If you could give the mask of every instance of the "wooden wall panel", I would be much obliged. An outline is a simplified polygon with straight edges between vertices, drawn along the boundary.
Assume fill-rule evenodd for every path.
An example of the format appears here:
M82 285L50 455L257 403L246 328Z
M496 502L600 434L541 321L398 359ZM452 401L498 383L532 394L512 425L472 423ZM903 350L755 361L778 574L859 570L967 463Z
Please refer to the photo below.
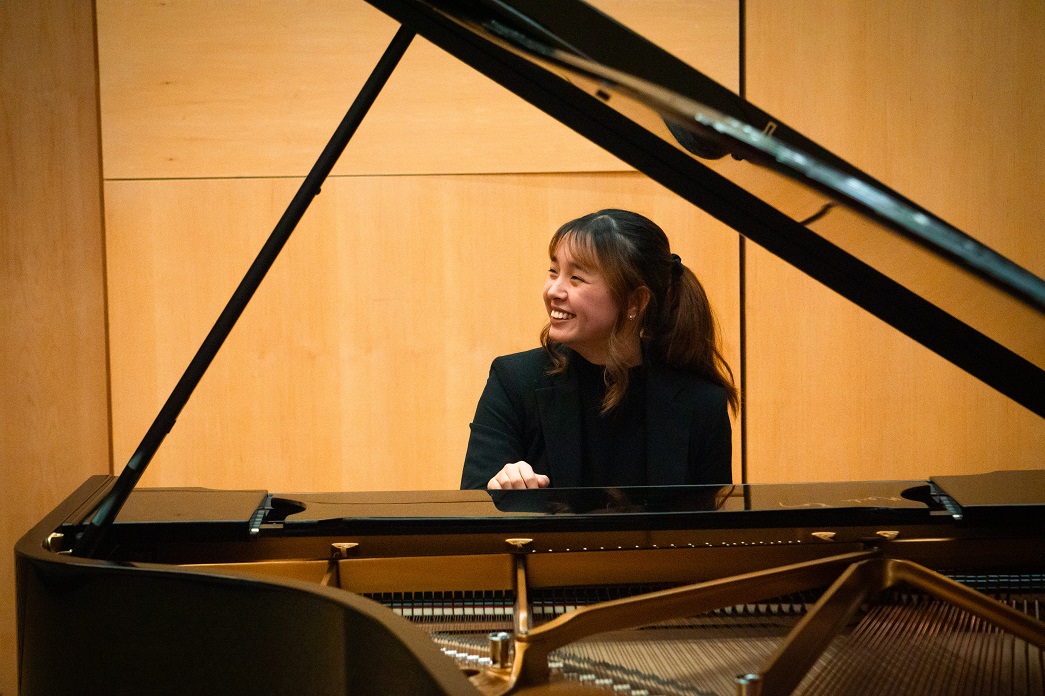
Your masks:
M1045 175L1045 145L1039 120L1045 104L1045 8L1040 3L908 2L762 2L747 2L747 98L877 178L1040 275L1045 275L1045 245L1041 244ZM1037 468L1045 464L1045 421L985 387L981 383L750 244L746 294L748 302L748 452L753 481L924 477L931 474L982 472L1000 468Z
M677 252L702 276L719 313L731 362L737 364L739 325L738 246L735 234L638 174L512 176L340 177L330 179L200 386L142 482L151 485L255 486L278 490L456 489L472 416L491 361L497 355L534 347L545 318L540 294L546 270L548 237L564 221L603 207L631 207L658 221L670 234ZM295 181L269 180L109 182L106 186L116 462L125 462L294 191Z
M396 23L361 0L304 3L275 0L229 3L186 0L158 3L98 1L105 175L107 179L254 176L304 176L395 32ZM415 40L335 170L339 174L514 172L627 170L627 166L421 38ZM637 24L645 34L676 49L680 55L731 86L736 84L737 12L734 2L693 3L604 0L599 5L611 15Z
M106 371L102 220L93 14L90 3L15 0L0 3L0 198L0 489L4 495L0 530L0 695L17 693L13 547L16 540L88 476L110 471Z

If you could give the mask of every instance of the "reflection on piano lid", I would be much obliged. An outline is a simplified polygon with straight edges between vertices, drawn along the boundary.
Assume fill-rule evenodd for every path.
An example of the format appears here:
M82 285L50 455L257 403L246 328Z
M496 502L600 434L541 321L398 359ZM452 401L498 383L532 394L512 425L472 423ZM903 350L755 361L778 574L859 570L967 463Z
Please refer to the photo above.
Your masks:
M828 527L838 530L836 539L858 538L870 528L893 525L932 527L937 535L951 537L965 530L1009 524L1045 525L1045 471L1007 471L984 474L936 477L928 481L873 481L742 485L567 489L292 493L269 494L265 491L152 488L134 490L117 517L102 558L130 539L138 544L174 541L261 540L291 536L466 535L471 545L476 534L539 534L553 529L560 534L572 534L678 530L714 530L724 540L735 530ZM66 520L62 531L66 538L74 540L105 489Z

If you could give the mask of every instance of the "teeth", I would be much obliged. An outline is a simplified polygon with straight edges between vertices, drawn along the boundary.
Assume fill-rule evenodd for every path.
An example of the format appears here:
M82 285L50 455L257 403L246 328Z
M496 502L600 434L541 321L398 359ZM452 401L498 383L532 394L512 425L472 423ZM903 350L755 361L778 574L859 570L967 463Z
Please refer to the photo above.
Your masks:
M560 310L551 310L550 316L555 319L567 319L572 317L573 315Z

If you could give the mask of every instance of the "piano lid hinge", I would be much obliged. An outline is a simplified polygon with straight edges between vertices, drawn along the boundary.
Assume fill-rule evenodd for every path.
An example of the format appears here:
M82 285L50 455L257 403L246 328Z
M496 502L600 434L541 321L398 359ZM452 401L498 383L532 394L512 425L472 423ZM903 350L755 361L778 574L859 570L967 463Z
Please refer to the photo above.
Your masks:
M261 528L265 520L266 513L270 508L262 506L256 510L249 524L249 535L253 536L259 534Z
M953 499L946 495L941 495L936 498L939 501L954 520L959 521L963 520L963 512L961 508Z
M60 554L71 554L71 548L66 548L65 542L65 534L56 532L48 535L44 542L44 546L47 551Z

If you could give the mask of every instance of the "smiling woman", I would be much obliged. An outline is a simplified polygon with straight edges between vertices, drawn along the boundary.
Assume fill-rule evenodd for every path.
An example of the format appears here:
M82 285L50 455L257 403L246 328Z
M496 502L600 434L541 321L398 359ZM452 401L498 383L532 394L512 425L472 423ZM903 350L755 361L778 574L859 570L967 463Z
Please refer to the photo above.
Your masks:
M605 364L609 357L609 344L620 310L608 284L594 260L585 248L573 249L573 244L567 238L551 254L551 264L544 290L544 301L549 318L548 335L550 340L569 346L591 363ZM640 306L645 307L649 292L644 287L635 290L628 299L628 319L634 321ZM629 363L638 363L638 337L631 333L627 342Z
M559 227L549 243L550 266L543 294L549 322L540 334L543 347L495 359L473 420L461 487L494 489L593 486L719 484L731 482L731 427L728 410L737 411L738 395L731 371L720 353L715 318L700 281L670 249L664 230L645 217L628 211L609 209L587 215Z

